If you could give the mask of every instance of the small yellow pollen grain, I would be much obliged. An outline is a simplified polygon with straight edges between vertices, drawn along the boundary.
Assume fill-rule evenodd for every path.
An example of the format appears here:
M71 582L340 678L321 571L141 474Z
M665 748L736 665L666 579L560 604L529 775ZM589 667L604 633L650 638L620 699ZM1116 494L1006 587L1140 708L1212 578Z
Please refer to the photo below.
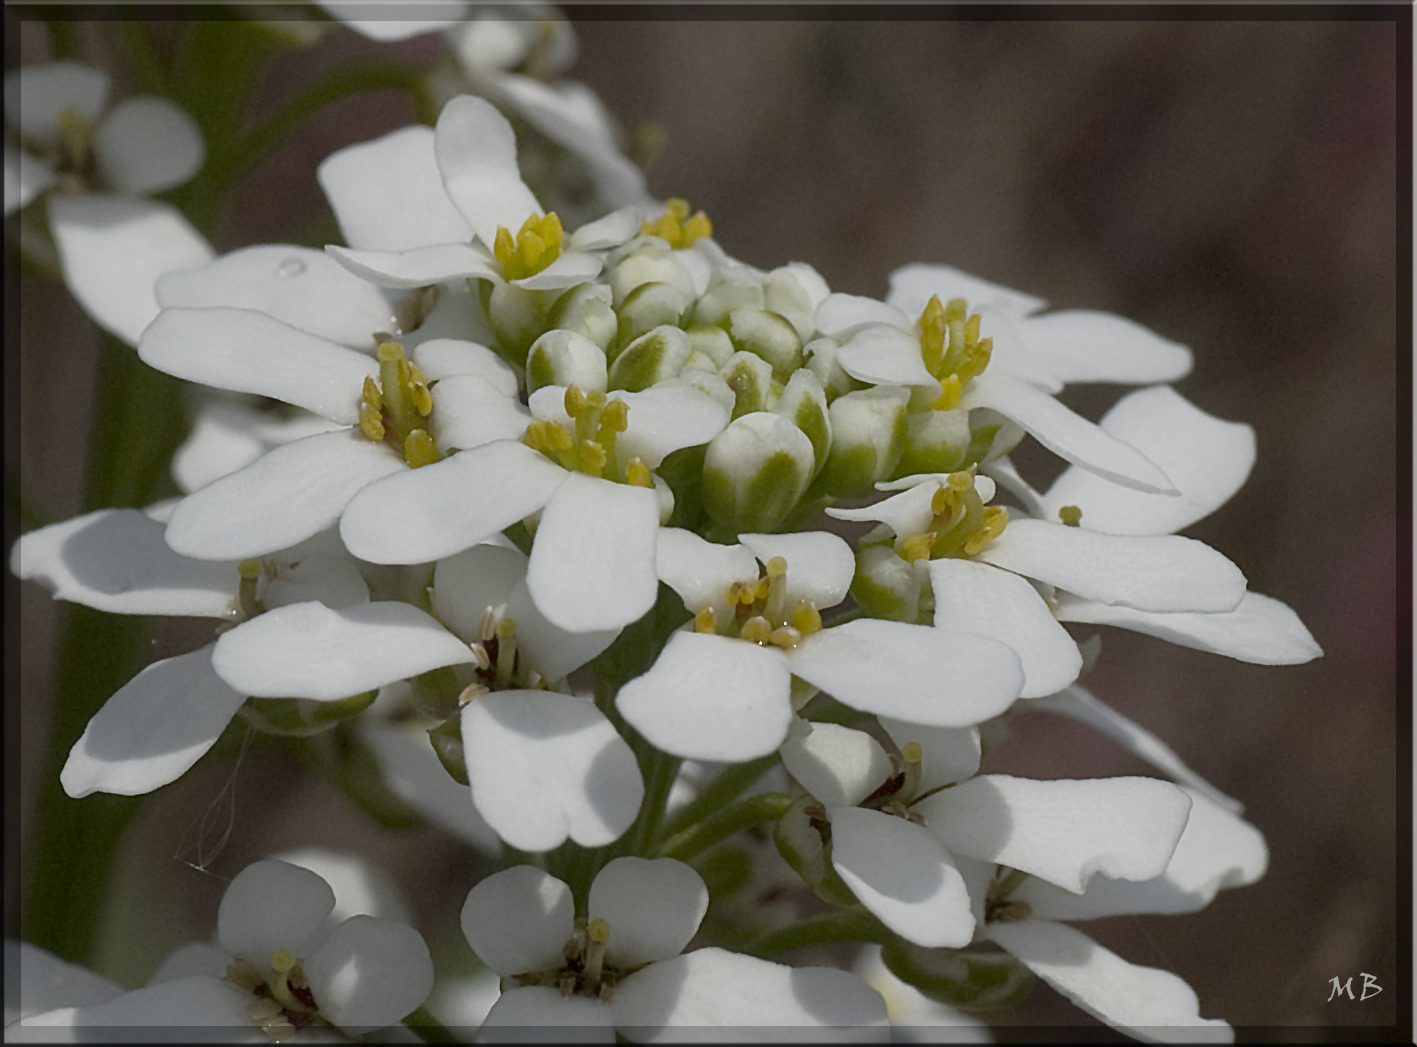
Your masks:
M1062 506L1058 511L1058 516L1063 524L1070 527L1079 527L1082 514L1081 509L1075 505Z
M610 936L610 926L607 921L602 918L597 918L590 921L587 927L587 934L590 939L596 942L603 944L607 942Z
M712 607L705 607L696 613L694 619L695 632L709 634L717 633L716 615Z
M366 376L363 385L363 400L377 411L381 411L383 407L383 398L381 389L373 376Z
M773 630L771 624L761 616L753 616L743 623L739 633L740 637L746 640L763 645L770 644Z
M911 740L901 747L901 755L905 762L911 764L916 764L920 763L923 756L923 750L920 744Z
M386 432L381 415L380 410L366 401L359 404L359 419L361 431L372 442L378 442L384 439Z

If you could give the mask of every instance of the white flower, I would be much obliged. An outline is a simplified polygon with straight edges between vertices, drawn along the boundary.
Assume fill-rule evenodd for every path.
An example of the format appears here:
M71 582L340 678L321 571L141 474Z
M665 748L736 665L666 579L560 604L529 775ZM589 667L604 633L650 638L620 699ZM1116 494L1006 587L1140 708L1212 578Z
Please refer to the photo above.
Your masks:
M88 969L65 961L51 953L32 944L6 938L5 943L5 999L4 1008L5 1042L12 1042L12 1031L9 1027L20 1018L56 1009L101 1003L122 993L120 986Z
M613 1043L616 1032L636 1041L670 1040L709 1028L726 1037L761 1039L775 1026L868 1027L885 1025L885 1010L879 996L850 973L824 968L794 969L712 947L679 956L696 931L708 905L708 892L696 872L675 860L625 857L611 861L598 873L590 889L586 926L577 929L571 889L548 874L527 866L514 867L483 880L470 892L462 913L462 927L475 953L503 979L504 992L490 1011L478 1037L483 1043L520 1037L511 1026L577 1027L578 1038Z
M659 575L697 616L691 628L673 635L650 670L622 687L616 701L621 714L659 749L692 758L737 761L763 756L782 744L792 717L792 675L858 709L959 727L988 719L1010 706L1023 682L1017 655L1000 641L868 618L822 629L820 612L845 598L854 563L845 541L822 531L782 535L739 535L742 545L720 547L679 529L665 529L660 536ZM767 577L758 578L757 560L767 565Z
M880 946L867 945L860 952L854 966L854 972L884 998L892 1027L892 1043L993 1043L994 1039L989 1025L959 1010L934 1001L893 974L882 960Z
M65 282L88 314L105 329L132 345L158 311L153 286L162 274L202 265L212 257L211 247L173 206L143 198L186 182L199 170L205 155L201 133L190 115L169 100L151 96L129 98L105 113L110 85L106 73L77 63L64 61L21 68L5 76L6 121L19 137L19 148L6 144L6 215L49 190L49 220Z
M250 1029L249 1042L264 1042L263 1034L283 1036L302 1028L334 1026L352 1036L393 1025L421 1004L433 986L433 968L427 947L416 930L397 920L355 915L328 931L325 921L337 902L333 890L317 873L281 861L265 860L247 867L229 884L218 913L218 942L228 961L225 971L171 978L97 1004L51 1011L24 1019L23 1026L142 1026L166 1040L179 1028L189 1037L230 1039L234 1030Z

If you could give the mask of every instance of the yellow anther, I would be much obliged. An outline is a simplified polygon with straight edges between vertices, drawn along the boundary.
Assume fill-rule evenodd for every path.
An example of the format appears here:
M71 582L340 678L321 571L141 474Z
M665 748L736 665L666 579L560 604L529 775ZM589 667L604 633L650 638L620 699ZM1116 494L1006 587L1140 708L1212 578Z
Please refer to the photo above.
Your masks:
M379 442L383 440L386 434L380 410L366 401L359 404L359 421L361 430L371 442Z
M587 406L588 400L585 394L575 385L571 384L566 389L563 399L563 404L568 415L572 420L577 419Z
M298 962L294 954L288 949L281 948L272 956L271 967L277 974L286 975Z
M775 556L768 560L765 566L766 574L769 579L779 578L785 575L787 570L787 563L784 557L780 556Z
M366 376L363 387L363 400L377 412L383 409L383 398L381 390L378 384L372 376Z
M801 601L791 617L790 624L800 635L807 635L820 631L822 627L822 621L820 613L813 603L809 601Z
M912 563L921 559L929 559L931 548L937 536L937 532L932 531L908 537L899 543L898 554L902 559Z
M1073 505L1062 506L1058 511L1058 516L1063 524L1070 527L1079 527L1082 514L1081 509L1077 506Z
M712 236L712 225L706 214L700 211L684 224L682 246L687 247L691 245L698 239Z
M626 431L628 420L629 406L624 400L616 400L606 403L602 412L599 431L602 439L610 432L622 432Z
M588 440L582 440L578 447L578 466L579 470L595 477L601 477L608 460L605 448L599 442Z
M684 198L670 198L666 203L666 214L671 216L681 222L688 217L690 209L688 202Z
M957 374L951 374L940 382L941 388L940 396L928 406L932 410L951 410L957 407L962 393L962 382Z
M410 468L419 468L441 460L443 456L439 451L433 439L425 430L415 429L405 438L403 449L405 460Z
M499 226L495 235L493 248L495 257L505 270L512 260L516 251L515 242L509 230L504 227Z
M771 645L784 649L790 649L795 648L802 638L802 632L790 626L781 626L772 630L769 638Z
M712 634L716 633L717 629L716 615L712 607L706 607L695 613L694 624L695 631L699 633Z
M529 216L515 237L504 227L499 227L494 239L493 250L507 280L521 279L542 271L560 256L564 237L559 217L553 212L543 217L535 214Z
M761 577L754 582L752 590L754 603L767 600L772 590L771 577Z
M408 366L409 386L413 404L415 408L421 416L426 418L432 411L433 403L431 392L422 371L416 363L409 362Z
M490 657L482 643L474 642L469 645L475 661L474 663L479 670L486 671L491 668ZM484 634L489 633L495 635L490 628L484 630ZM491 639L491 635L483 635L483 640ZM489 608L488 613L492 613Z
M678 249L688 247L698 239L712 235L712 224L702 210L689 218L690 207L683 198L672 198L666 202L665 211L656 219L644 221L640 229L640 235L655 235L666 241L671 248Z
M607 921L602 918L597 918L590 921L587 927L587 935L590 940L604 945L610 936L610 926Z
M498 616L493 608L489 606L484 611L479 620L479 636L484 643L496 638L497 634Z
M728 588L725 599L730 608L740 605L752 605L754 598L752 592L753 583L747 583L740 581L733 581Z
M771 642L773 631L771 624L761 616L753 616L743 623L739 632L741 638L765 646Z
M484 685L479 683L474 683L469 685L461 691L458 697L458 704L460 708L465 706L480 697L490 692L490 689Z
M1008 512L1006 508L998 506L989 506L984 509L983 524L975 535L963 544L962 549L965 554L972 556L982 551L1005 530L1008 518Z
M648 488L654 487L651 471L639 457L634 457L626 464L626 483L633 486Z

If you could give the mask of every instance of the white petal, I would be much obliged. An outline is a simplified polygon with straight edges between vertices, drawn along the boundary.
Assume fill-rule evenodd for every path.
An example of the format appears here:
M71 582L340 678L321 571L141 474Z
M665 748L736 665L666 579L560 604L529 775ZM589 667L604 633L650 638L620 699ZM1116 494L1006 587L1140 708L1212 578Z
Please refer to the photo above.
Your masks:
M809 635L790 653L791 672L857 709L936 726L961 728L993 717L1011 706L1024 682L1017 655L1007 646L983 637L949 633L929 627L862 618Z
M897 494L858 509L838 509L830 506L826 511L833 518L857 522L883 521L898 537L909 537L927 532L934 517L932 501L941 483L928 481L915 483Z
M4 958L6 977L5 1018L7 1024L20 1017L64 1007L77 1007L104 1002L122 993L123 989L111 981L30 943L6 938ZM18 994L12 993L18 983Z
M1258 593L1245 592L1235 610L1212 613L1152 613L1084 600L1065 594L1060 595L1056 612L1059 620L1102 625L1111 625L1151 635L1181 646L1223 655L1254 664L1273 665L1303 664L1322 655L1322 650L1294 611L1282 602Z
M1009 317L1019 318L1043 309L1047 304L1045 300L989 282L949 266L917 263L900 268L890 275L890 290L885 300L913 319L920 316L932 295L937 295L943 304L956 297L965 299L971 313L986 305L996 308Z
M1093 1016L1124 1033L1149 1042L1233 1042L1233 1032L1225 1021L1200 1019L1197 996L1184 981L1169 972L1128 963L1069 926L1044 921L1028 920L989 925L988 934L1051 986Z
M261 594L261 600L267 610L299 603L318 601L333 609L340 609L369 602L370 597L368 585L351 558L332 554L310 553L291 565L280 564L276 577L267 584Z
M735 639L706 634L679 632L672 635L651 670L622 686L615 702L622 716L657 748L687 758L737 762L768 755L784 741L791 718L790 677L786 659L779 652Z
M307 409L344 425L357 424L365 377L378 377L380 367L374 357L297 329L263 313L248 309L216 307L165 309L144 334L138 353L147 364L178 377L220 388L275 398Z
M831 807L828 811L832 826L832 864L861 903L890 929L910 941L922 946L959 948L971 943L976 928L966 884L943 846L922 827L881 812L853 807Z
M577 250L589 251L617 246L625 243L636 235L641 225L644 212L641 206L627 205L615 210L601 218L580 227L566 241Z
M922 473L911 475L888 481L879 481L873 486L880 491L906 491L922 485L933 483L938 486L947 484L952 473ZM975 489L984 503L992 501L996 492L994 482L990 477L980 474L974 478Z
M490 875L471 888L460 914L461 929L473 951L484 964L503 977L556 969L565 963L561 950L574 931L574 902L569 886L549 874L532 866L520 865Z
M1023 519L1010 522L999 537L978 555L976 559L1047 583L1087 599L1157 612L1220 612L1236 609L1245 594L1245 577L1231 561L1199 541L1172 535L1141 536L1104 534L1056 523Z
M794 968L717 948L706 948L648 966L621 981L610 1003L619 1033L636 1042L701 1041L710 1035L714 1040L753 1041L776 1038L770 1030L796 1026L796 1035L807 1039L806 1029L840 1028L840 1040L884 1039L888 1033L885 1006L879 995L858 978L844 971L819 967ZM865 1027L880 1027L880 1038L863 1033ZM815 1041L824 1038L819 1032L809 1035Z
M288 419L274 417L233 397L229 399L203 396L191 432L174 455L171 467L173 477L184 492L190 493L253 463L268 451L307 436L333 431L345 427L302 409Z
M668 454L681 448L707 443L728 423L730 413L708 394L680 381L663 381L639 393L616 392L609 399L622 399L628 404L627 430L617 438L617 456L624 462L631 456L639 456L650 469L657 468Z
M77 798L98 791L124 795L140 795L180 778L214 744L246 697L219 680L212 667L212 645L193 652L153 663L117 691L91 719L69 755L60 777L67 794Z
M421 468L390 470L397 474L352 496L341 520L340 533L352 554L373 563L418 563L436 560L470 548L541 508L568 473L538 452L516 441L505 440L487 444Z
M259 1043L264 1034L248 1018L254 997L224 979L201 975L164 982L124 993L102 1003L33 1015L21 1020L25 1027L83 1027L96 1029L97 1035L72 1034L63 1039L27 1029L6 1028L6 1040L41 1042L242 1042Z
M381 477L409 471L402 458L384 443L371 443L357 428L310 436L275 449L245 469L215 481L183 499L170 517L166 538L169 545L181 554L206 559L237 559L258 556L293 546L333 525L354 494Z
M1018 321L1020 335L1045 362L1050 371L1066 383L1107 382L1142 384L1175 381L1189 373L1192 363L1191 351L1184 346L1161 337L1143 326L1117 315L1091 310L1066 310Z
M474 448L497 440L520 439L532 421L532 416L513 395L508 395L477 375L461 374L439 380L434 392L435 409L430 419L430 432L441 450Z
M500 691L475 699L462 710L462 739L474 805L509 845L528 852L547 852L570 838L583 847L600 847L617 839L633 823L643 798L643 782L633 753L608 720L587 698L541 691Z
M516 374L504 360L484 345L460 339L439 337L420 342L413 351L413 358L429 382L459 375L476 375L508 397L518 397L519 385ZM456 296L450 293L440 298L440 304L471 296ZM427 323L419 328L420 333L427 327Z
M278 950L287 949L299 956L305 941L318 931L335 904L335 896L329 885L314 872L286 862L267 859L247 866L229 884L218 909L218 940L232 955L246 959L263 972L270 970L272 958Z
M1018 424L1054 453L1113 482L1142 491L1168 493L1176 490L1163 471L1136 449L1106 433L1097 426L1076 414L1050 395L1016 378L986 373L973 379L965 390L959 405L969 409L984 407L992 409Z
M701 877L690 866L673 859L650 859L628 856L612 860L596 875L589 894L588 919L605 919L611 928L605 956L609 962L622 967L632 967L677 956L695 934L709 904L709 893Z
M1110 409L1098 424L1105 432L1133 446L1161 468L1180 492L1180 497L1144 493L1118 486L1077 467L1067 468L1042 498L1044 518L1057 519L1058 508L1070 505L1082 508L1081 527L1117 534L1164 534L1177 532L1219 508L1244 485L1256 456L1255 435L1249 424L1222 421L1200 410L1170 388L1162 386L1131 392Z
M564 997L557 988L546 986L529 986L510 989L499 997L488 1013L474 1039L478 1043L530 1042L583 1043L617 1043L612 1009L601 1002L581 996ZM550 1029L552 1033L538 1031Z
M837 351L837 362L854 378L877 385L884 384L939 387L939 382L924 366L919 336L893 327L877 326L865 328L857 333Z
M142 195L159 192L185 183L199 171L205 158L205 147L201 131L195 120L180 106L168 99L154 96L141 96L127 99L115 106L100 123L95 134L95 149L98 168L109 186L120 193Z
M301 965L322 1015L353 1036L398 1023L423 1003L434 985L434 970L428 948L420 934L410 926L395 920L356 915L339 924Z
M11 553L11 570L22 579L34 579L52 591L56 599L68 600L111 613L158 615L192 615L231 619L235 613L238 582L236 563L193 560L173 552L163 539L164 525L135 509L102 510L23 534Z
M210 262L215 254L205 240L176 208L158 201L97 194L49 198L50 222L66 284L89 315L104 328L131 345L137 345L142 332L160 311L154 289L159 278L169 273L191 269Z
M1163 876L1137 883L1095 875L1081 897L1034 878L1027 879L1010 897L1030 904L1033 916L1044 919L1079 920L1144 913L1174 914L1197 911L1210 903L1221 889L1253 883L1263 876L1268 864L1268 851L1263 835L1252 825L1193 790L1188 790L1194 801L1185 831Z
M892 777L892 765L880 743L864 732L831 723L811 723L804 721L805 733L791 735L779 750L784 767L812 796L829 807L854 807Z
M427 245L471 240L473 230L445 192L434 153L434 130L419 125L407 127L337 151L320 164L316 176L334 211L346 243L355 249L398 252Z
M1077 679L1083 660L1074 640L1053 616L1043 598L1023 577L990 566L965 560L945 558L927 562L935 598L934 626L941 629L990 637L1011 647L1019 656L1025 679L1020 698L1035 698L1055 693Z
M148 980L147 985L153 985L162 982L202 975L220 979L225 977L226 971L233 959L232 955L218 944L210 941L189 942L167 956Z
M832 293L820 302L815 313L815 322L818 332L841 341L868 326L884 326L908 332L914 322L896 307L869 297L836 293ZM917 338L916 351L918 356L919 346Z
M8 215L26 205L56 181L55 173L42 161L13 147L7 142L4 146L5 187L4 192L4 214Z
M561 254L547 267L529 276L509 281L510 285L529 290L552 290L572 287L592 280L600 273L602 266L600 258L587 253L570 251Z
M509 123L489 102L474 96L462 95L445 104L436 126L435 153L446 191L484 245L491 249L499 226L507 228L514 236L531 213L542 214L541 204L523 182L518 171L515 136Z
M500 275L500 270L483 250L470 243L437 243L430 245L422 245L399 252L348 249L335 245L327 245L326 250L340 265L356 276L380 287L393 288L416 288L451 280L492 278Z
M268 856L316 872L335 892L336 904L326 923L337 925L354 916L363 915L398 921L412 926L414 917L397 884L383 868L357 855L316 846L306 846Z
M18 68L6 74L4 86L4 102L7 121L24 134L46 144L55 144L59 131L61 113L69 108L89 123L96 123L107 102L110 78L101 70L73 61L57 61Z
M639 618L654 606L658 588L655 559L659 514L658 500L653 490L600 480L572 471L549 497L538 526L528 568L527 585L534 602L550 622L569 631L594 631L618 628Z
M1190 797L1177 786L1151 778L1127 777L1104 779L1039 781L1003 775L984 775L928 797L914 805L951 853L1009 866L1038 876L1079 895L1094 872L1129 880L1145 880L1161 875L1170 861L1191 809Z
M726 601L727 590L734 581L754 581L758 576L757 560L749 549L742 545L723 545L709 542L691 531L679 528L661 528L658 534L656 567L659 578L679 594L688 610L695 613L706 607L713 608L717 621L727 622L732 613Z
M1074 685L1059 693L1036 701L1022 708L1027 712L1046 711L1066 716L1085 724L1114 739L1130 752L1151 764L1167 776L1193 791L1202 793L1215 803L1237 814L1244 808L1239 801L1225 795L1189 768L1174 751L1158 737L1104 704L1080 685Z
M195 308L228 307L263 313L308 334L359 350L367 357L374 344L376 332L394 332L397 328L393 305L388 294L351 275L324 251L286 245L270 244L249 247L226 254L200 269L166 275L158 284L157 297L163 308ZM258 331L251 345L265 345ZM221 330L216 323L203 334Z
M486 610L505 607L511 591L525 576L527 557L517 549L488 544L480 544L439 561L436 566L431 600L433 610L442 623L458 637L468 643L481 641L480 622Z
M572 672L591 661L611 645L619 634L618 628L577 632L569 632L549 622L535 604L523 579L513 588L507 604L508 615L517 622L517 648L527 664L551 684L562 680Z
M782 556L788 565L785 578L789 607L801 600L808 600L819 610L833 607L846 598L855 569L855 558L849 545L837 535L822 531L810 531L793 534L740 534L739 539L765 566L773 557Z
M979 729L975 727L961 728L930 727L881 715L878 719L882 728L900 748L913 741L922 748L921 771L921 791L942 785L957 783L975 775L978 771L982 753Z
M410 605L395 601L381 601L335 610L314 601L273 609L221 635L213 655L213 666L222 678L244 694L261 697L299 697L337 701L440 666L473 662L471 651L432 617Z

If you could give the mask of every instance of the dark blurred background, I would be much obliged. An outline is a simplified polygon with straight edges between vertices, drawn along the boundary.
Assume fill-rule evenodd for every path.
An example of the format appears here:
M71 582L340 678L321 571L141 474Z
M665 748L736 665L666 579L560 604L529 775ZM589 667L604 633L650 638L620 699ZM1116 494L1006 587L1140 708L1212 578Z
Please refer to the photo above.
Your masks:
M1252 588L1291 604L1326 652L1305 667L1257 667L1109 629L1090 686L1099 697L1163 737L1196 771L1239 800L1271 845L1270 874L1194 915L1100 920L1083 928L1128 961L1175 970L1197 991L1205 1017L1226 1017L1247 1039L1313 1040L1317 1027L1390 1026L1409 1002L1410 957L1398 961L1398 922L1409 922L1406 846L1410 796L1408 590L1398 608L1397 542L1410 539L1411 515L1398 499L1399 415L1410 367L1410 241L1399 235L1399 188L1410 194L1410 138L1397 136L1400 100L1410 96L1409 20L1306 18L1303 7L1259 12L1263 20L1165 19L1067 20L1068 9L1043 9L1027 21L609 20L594 8L571 7L581 54L570 74L591 85L629 131L652 124L665 142L648 175L656 196L683 196L712 217L717 239L732 254L767 269L795 259L813 264L836 291L883 296L891 270L913 261L947 263L1067 307L1117 311L1193 348L1195 369L1177 388L1206 411L1255 426L1260 456L1247 485L1221 512L1187 530L1240 564ZM19 468L54 520L78 511L94 344L61 289L33 282L22 287ZM138 896L118 935L126 951L159 957L172 941L209 932L224 883L175 861L231 770L206 766L155 796L135 825L114 878ZM288 237L292 221L321 204L313 167L333 149L408 123L413 113L399 98L369 95L342 104L253 177L218 249ZM257 753L242 767L235 830L220 861L228 878L247 861L298 843L342 845L365 832L357 812L286 765ZM1051 716L1019 717L996 765L1043 779L1147 772L1106 740ZM475 863L467 851L426 831L380 834L376 853L432 924L460 905ZM53 603L37 586L8 587L6 613L23 621L19 709L26 754L44 737ZM1021 1010L997 1018L1000 1039L1030 1038L1029 1026L1097 1025L1043 986ZM342 31L272 71L273 92L370 45ZM1118 388L1071 387L1064 400L1094 420L1118 397ZM1360 979L1368 971L1384 990L1366 1001L1328 1000L1332 977ZM1046 485L1055 463L1016 454L1036 486ZM400 45L411 59L435 53L431 39ZM18 883L7 856L7 930ZM25 62L44 58L42 35L31 35Z

